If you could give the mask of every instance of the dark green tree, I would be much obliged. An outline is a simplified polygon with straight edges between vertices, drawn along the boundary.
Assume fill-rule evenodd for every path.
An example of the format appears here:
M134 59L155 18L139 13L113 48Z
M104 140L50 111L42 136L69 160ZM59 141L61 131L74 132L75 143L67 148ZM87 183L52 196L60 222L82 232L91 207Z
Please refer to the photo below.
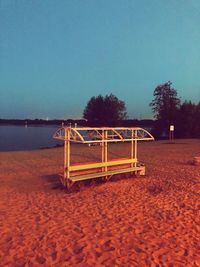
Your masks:
M194 129L194 137L196 138L200 138L200 101L195 107L195 116L194 127L193 131Z
M115 95L111 94L104 97L101 95L97 96L97 97L93 96L88 102L83 112L83 118L87 120L88 124L88 125L95 126L115 126L119 124L121 120L125 119L127 115L126 110L125 102L121 100L118 99Z
M179 120L179 126L181 133L181 137L187 138L194 137L194 130L196 117L195 115L196 111L196 107L195 104L190 101L186 101L182 103L180 107Z
M195 104L190 101L186 101L182 103L180 107L179 118L179 122L180 136L186 138L199 138L200 136L200 102L197 104Z
M177 96L177 91L173 88L172 87L172 83L169 81L156 87L153 94L154 98L150 104L156 120L155 127L155 133L153 133L157 136L161 136L162 134L167 135L169 131L169 127L172 123L176 128L176 125L178 125L179 112L180 104L180 100Z

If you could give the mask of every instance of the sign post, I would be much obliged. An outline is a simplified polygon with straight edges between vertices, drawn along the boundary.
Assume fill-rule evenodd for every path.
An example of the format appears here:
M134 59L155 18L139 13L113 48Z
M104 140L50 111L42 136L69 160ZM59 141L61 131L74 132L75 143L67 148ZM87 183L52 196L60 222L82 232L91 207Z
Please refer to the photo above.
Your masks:
M170 127L169 131L170 129L169 134L169 140L172 141L174 140L174 125L170 125Z

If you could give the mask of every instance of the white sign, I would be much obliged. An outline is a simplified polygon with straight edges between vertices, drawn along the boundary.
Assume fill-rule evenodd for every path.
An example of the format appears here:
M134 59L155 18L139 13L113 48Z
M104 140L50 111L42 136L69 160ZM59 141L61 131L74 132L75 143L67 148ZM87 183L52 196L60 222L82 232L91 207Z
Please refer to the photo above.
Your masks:
M170 131L174 131L174 125L170 125Z

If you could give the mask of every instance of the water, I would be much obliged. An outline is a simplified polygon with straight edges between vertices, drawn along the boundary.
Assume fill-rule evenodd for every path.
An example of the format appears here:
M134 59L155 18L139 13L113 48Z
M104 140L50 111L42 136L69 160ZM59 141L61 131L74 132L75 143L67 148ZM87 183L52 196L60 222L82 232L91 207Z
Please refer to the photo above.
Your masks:
M40 148L53 147L57 145L61 145L64 143L61 141L53 139L53 135L55 132L59 127L58 125L46 126L32 126L24 127L26 126L4 125L0 125L0 151L10 151L27 150L31 150ZM143 127L147 130L151 130L147 127Z
M0 151L10 151L25 150L29 150L47 147L54 147L54 146L62 144L62 142L54 139L52 137L55 132L59 127L57 126L30 126L26 127L24 126L4 125L0 125Z

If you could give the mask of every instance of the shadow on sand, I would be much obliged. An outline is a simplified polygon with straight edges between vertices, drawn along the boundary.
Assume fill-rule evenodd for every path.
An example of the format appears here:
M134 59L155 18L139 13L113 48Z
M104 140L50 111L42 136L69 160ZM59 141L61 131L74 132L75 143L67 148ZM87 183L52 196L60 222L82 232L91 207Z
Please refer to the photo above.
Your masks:
M97 187L107 183L114 183L118 182L122 180L132 179L137 178L137 175L133 174L127 174L129 173L125 174L120 174L114 175L107 180L104 178L98 178L90 179L82 181L75 182L70 189L67 189L62 183L58 174L54 174L48 175L43 177L47 182L51 190L61 191L65 191L67 193L74 193L79 192L85 188L93 187ZM142 178L141 176L140 179Z
M67 189L62 185L62 184L60 180L60 176L57 174L53 174L44 176L43 175L44 181L45 179L47 183L52 190L60 190L62 191Z

